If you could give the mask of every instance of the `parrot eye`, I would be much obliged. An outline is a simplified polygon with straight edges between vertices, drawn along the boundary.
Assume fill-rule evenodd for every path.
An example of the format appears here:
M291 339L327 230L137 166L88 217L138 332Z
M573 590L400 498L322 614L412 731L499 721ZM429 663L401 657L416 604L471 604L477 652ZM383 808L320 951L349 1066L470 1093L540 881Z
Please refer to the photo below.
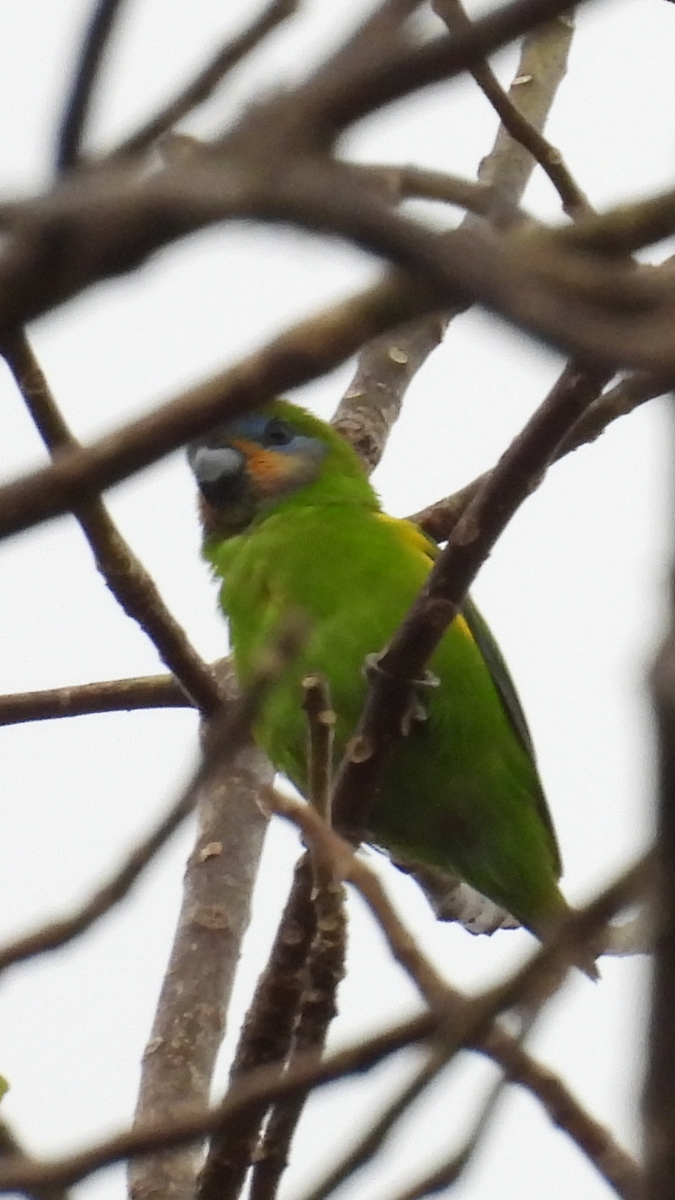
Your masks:
M284 446L289 444L295 439L295 431L290 424L278 419L272 419L267 424L264 431L262 440L264 446Z

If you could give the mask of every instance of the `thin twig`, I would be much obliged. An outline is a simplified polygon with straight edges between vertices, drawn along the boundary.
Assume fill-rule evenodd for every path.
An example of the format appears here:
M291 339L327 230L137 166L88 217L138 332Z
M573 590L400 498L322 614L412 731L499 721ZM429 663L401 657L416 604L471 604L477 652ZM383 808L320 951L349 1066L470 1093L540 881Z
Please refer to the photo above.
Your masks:
M86 902L68 917L41 925L38 929L0 948L0 972L17 963L60 947L77 937L124 898L141 873L195 806L196 796L201 786L206 787L215 772L217 778L224 765L248 737L251 720L263 696L280 670L280 665L297 651L302 633L301 625L291 620L281 632L276 644L269 649L249 688L239 701L222 708L204 740L204 755L193 776L170 809L150 833L138 844L106 882L95 890Z
M615 1139L612 1132L594 1118L555 1073L535 1060L504 1030L495 1025L486 1038L484 1052L490 1055L504 1070L509 1081L527 1089L539 1102L553 1124L568 1135L623 1200L638 1200L642 1191L641 1167Z
M380 1116L375 1119L366 1132L351 1149L310 1191L303 1195L302 1200L324 1200L351 1176L375 1157L398 1121L437 1078L446 1061L439 1044L433 1043L423 1062L414 1073L411 1079L407 1081L387 1104Z
M322 818L331 824L331 795L333 746L336 715L331 704L329 687L324 677L317 675L309 675L302 681L303 693L303 708L307 714L308 734L308 794L307 798Z
M502 1074L489 1088L470 1129L463 1142L443 1163L424 1175L416 1182L396 1193L395 1200L420 1200L454 1185L471 1162L486 1134L508 1081L508 1074ZM536 1009L532 1007L525 1013L520 1012L520 1027L518 1035L512 1039L517 1052L522 1051L524 1038L530 1031L539 1012L549 996L541 993Z
M520 67L507 95L487 61L476 63L471 69L471 74L499 116L504 129L512 139L526 149L548 176L559 195L565 212L574 218L591 210L588 201L566 166L558 149L551 145L541 132L543 122L538 112L535 117L533 107L539 98L531 95L532 89L541 83L542 61L546 64L550 80L542 97L545 113L550 105L550 92L555 93L564 73L573 24L573 15L565 13L549 24L532 29L525 35ZM451 34L465 33L472 27L461 0L434 0L433 9L446 24ZM514 102L514 95L522 96L523 92L527 93L530 116L526 116Z
M221 47L199 73L166 105L138 129L122 141L108 157L108 161L127 156L139 154L150 148L157 139L171 129L182 119L207 100L230 72L264 40L268 35L297 11L300 0L272 0L242 33Z
M354 173L379 192L393 204L409 198L416 198L445 203L467 210L477 216L498 219L501 227L510 221L523 221L525 213L507 200L506 196L492 185L478 181L474 181L447 173L419 167L412 164L369 164L351 163L351 168Z
M212 715L219 707L222 697L210 667L202 661L190 643L184 631L165 605L155 584L120 533L100 498L91 498L86 503L73 506L73 512L89 543L97 565L109 588L127 615L136 620L155 646L160 656L178 680L188 696L204 715ZM66 450L77 451L80 447L67 425L50 390L49 386L24 332L17 330L13 336L5 340L2 351L37 428L50 453L55 456Z
M186 708L193 707L184 690L172 675L161 675L91 683L30 692L0 695L0 726L102 713L171 707Z
M97 0L96 4L86 31L79 59L60 126L56 156L57 172L62 173L75 167L79 160L81 143L96 81L109 41L114 23L119 13L123 0Z
M269 1103L311 1086L320 1086L355 1071L362 1072L403 1047L430 1037L451 1016L459 1018L461 1010L450 990L446 1006L398 1024L385 1033L324 1059L318 1067L314 1061L296 1064L292 1072L282 1073L277 1066L260 1068L241 1080L222 1104L215 1109L186 1115L140 1129L128 1130L59 1159L41 1161L20 1159L0 1165L0 1190L23 1191L39 1186L70 1186L104 1167L128 1158L188 1143L216 1129L224 1130L228 1122L244 1113L249 1106ZM542 970L563 948L567 939L587 938L595 935L599 923L605 923L622 907L634 900L637 887L642 885L653 871L653 863L648 857L629 871L588 906L569 919L557 937L502 988L488 994L487 1001L473 1000L463 1026L467 1045L473 1045L479 1039L482 1028L502 1005L511 1003L519 994L524 997ZM305 814L302 826L304 831L316 833L322 824L317 816L306 808L319 824L311 827ZM347 846L346 852L353 859L353 849Z
M61 948L89 929L92 925L126 897L142 872L155 857L184 820L193 811L195 800L195 787L193 779L156 826L138 844L103 884L98 886L87 900L68 916L42 924L32 932L22 936L0 948L0 972L28 959Z

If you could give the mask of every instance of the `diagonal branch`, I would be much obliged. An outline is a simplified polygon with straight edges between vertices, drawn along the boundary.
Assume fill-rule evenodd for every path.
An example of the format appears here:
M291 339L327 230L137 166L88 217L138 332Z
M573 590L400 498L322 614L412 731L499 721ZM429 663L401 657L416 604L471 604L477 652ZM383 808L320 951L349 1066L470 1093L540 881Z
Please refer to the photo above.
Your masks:
M473 70L491 75L493 98L499 93L497 112L509 122L498 129L494 144L479 168L479 179L468 196L466 184L459 194L473 203L462 224L469 226L473 216L481 216L505 229L508 220L523 220L517 208L538 158L522 148L524 130L528 149L541 149L542 131L564 75L573 32L572 20L566 15L551 25L536 29L525 36L509 94L504 92L486 64L478 64ZM359 356L356 372L332 421L355 447L370 471L376 466L383 453L389 431L399 415L406 389L431 352L440 344L451 321L468 307L469 301L458 292L444 310L412 321L365 346ZM392 169L383 167L379 179L398 200L405 194L419 194L424 183L428 193L446 199L447 178L403 168L392 179ZM524 94L521 81L527 78L528 86ZM519 110L511 98L518 93ZM457 198L456 180L450 194Z
M501 458L456 525L449 543L436 563L418 599L381 656L362 716L337 775L333 802L337 827L355 836L366 826L385 760L402 733L403 716L409 701L410 680L419 678L428 659L456 614L478 569L517 508L538 485L560 442L597 393L598 380L606 378L574 364L567 366L547 398Z
M52 465L0 488L0 537L13 534L41 521L68 512L72 507L167 455L227 417L256 406L274 395L299 386L340 364L364 342L392 324L432 306L431 293L410 278L392 273L373 287L294 325L260 350L161 407L87 447L63 453Z
M303 635L301 625L290 620L260 666L249 688L240 699L220 709L205 736L202 760L176 801L154 829L135 847L122 864L92 895L83 905L68 917L44 925L0 949L0 972L31 957L59 948L81 934L125 897L142 872L193 809L200 789L220 785L222 770L248 739L251 721L263 696L287 659L296 653Z
M501 168L503 186L505 172L510 175L512 182L508 192L523 193L523 176L527 179L531 173L531 167L522 153L523 149L542 167L560 196L564 211L574 218L591 210L587 199L566 167L559 150L550 144L541 132L550 108L551 100L564 76L568 51L574 26L574 17L567 12L549 24L532 29L525 35L519 68L516 72L509 95L505 92L486 60L473 65L471 74L499 116L503 127L499 141L503 144L495 147L493 164L482 164L480 180L492 182L492 170L501 158L500 150L508 152L508 137L520 147L520 153L509 155L510 163ZM472 27L461 0L433 0L434 10L446 24L451 33L464 33ZM516 94L521 104L521 108L513 101Z
M56 159L56 166L59 173L69 171L78 164L82 139L94 89L102 61L106 51L114 23L124 0L97 0L85 35L79 60L60 126Z
M166 607L155 584L118 530L100 498L91 498L83 504L75 505L73 511L91 547L97 566L112 593L128 616L137 621L155 646L160 656L181 684L190 700L206 715L212 715L222 703L221 694L210 668L199 657L188 640L185 632ZM45 444L54 457L65 450L78 451L80 447L62 416L25 334L19 330L4 342L3 352L21 393Z
M551 462L555 462L582 446L597 439L613 421L628 414L647 401L659 397L669 390L670 385L667 379L642 372L629 375L603 393L598 386L598 394L558 446ZM421 527L430 536L439 542L446 541L459 518L487 481L488 472L472 481L454 494L412 515L410 519Z
M107 158L107 162L126 156L139 154L149 149L157 139L210 97L226 76L273 31L297 11L300 0L272 0L242 33L219 49L213 57L197 75L163 108L137 130L121 142Z
M195 801L194 786L191 782L151 832L138 843L119 867L92 894L81 906L68 916L45 923L32 932L22 936L0 948L0 973L17 964L39 955L59 949L81 935L127 896L141 874L163 847L193 809Z
M484 1029L502 1008L525 997L557 956L564 952L569 939L588 939L621 908L634 901L638 889L647 883L653 870L653 862L649 856L628 871L583 910L579 910L549 944L503 987L467 1004L457 1002L457 994L446 987L446 1005L400 1023L383 1033L324 1059L318 1068L313 1060L296 1064L292 1072L282 1073L277 1066L259 1068L245 1077L217 1108L176 1117L161 1123L126 1131L54 1161L17 1160L0 1164L0 1190L23 1191L42 1186L68 1187L96 1171L127 1158L150 1153L195 1141L213 1130L224 1130L228 1122L241 1116L249 1106L272 1102L313 1086L319 1086L356 1071L363 1072L397 1050L430 1037L451 1018L457 1024L457 1044L479 1045ZM330 831L322 832L320 819L307 807L295 804L294 820L324 840ZM295 803L281 798L279 809L282 813ZM316 819L310 828L307 813ZM353 850L348 849L348 861L353 859ZM487 1041L483 1051L490 1053Z

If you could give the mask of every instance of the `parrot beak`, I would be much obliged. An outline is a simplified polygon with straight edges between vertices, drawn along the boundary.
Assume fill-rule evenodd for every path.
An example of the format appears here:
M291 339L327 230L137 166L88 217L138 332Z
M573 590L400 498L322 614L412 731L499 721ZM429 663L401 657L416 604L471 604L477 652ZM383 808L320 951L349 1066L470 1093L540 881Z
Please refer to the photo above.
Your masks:
M188 460L204 500L216 508L238 503L243 499L246 487L246 457L241 451L230 446L212 447L199 445L188 448Z

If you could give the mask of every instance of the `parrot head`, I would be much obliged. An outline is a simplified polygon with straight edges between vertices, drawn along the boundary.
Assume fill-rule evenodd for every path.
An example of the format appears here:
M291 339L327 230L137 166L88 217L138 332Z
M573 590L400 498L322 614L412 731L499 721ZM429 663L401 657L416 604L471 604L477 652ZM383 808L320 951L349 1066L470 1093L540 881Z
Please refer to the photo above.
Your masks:
M275 400L255 411L232 418L188 447L188 460L199 487L201 515L206 534L224 538L235 536L245 531L255 520L291 497L304 504L317 502L316 486L323 504L338 487L341 501L345 492L355 491L368 501L372 492L357 456L338 433L303 409L282 400Z

